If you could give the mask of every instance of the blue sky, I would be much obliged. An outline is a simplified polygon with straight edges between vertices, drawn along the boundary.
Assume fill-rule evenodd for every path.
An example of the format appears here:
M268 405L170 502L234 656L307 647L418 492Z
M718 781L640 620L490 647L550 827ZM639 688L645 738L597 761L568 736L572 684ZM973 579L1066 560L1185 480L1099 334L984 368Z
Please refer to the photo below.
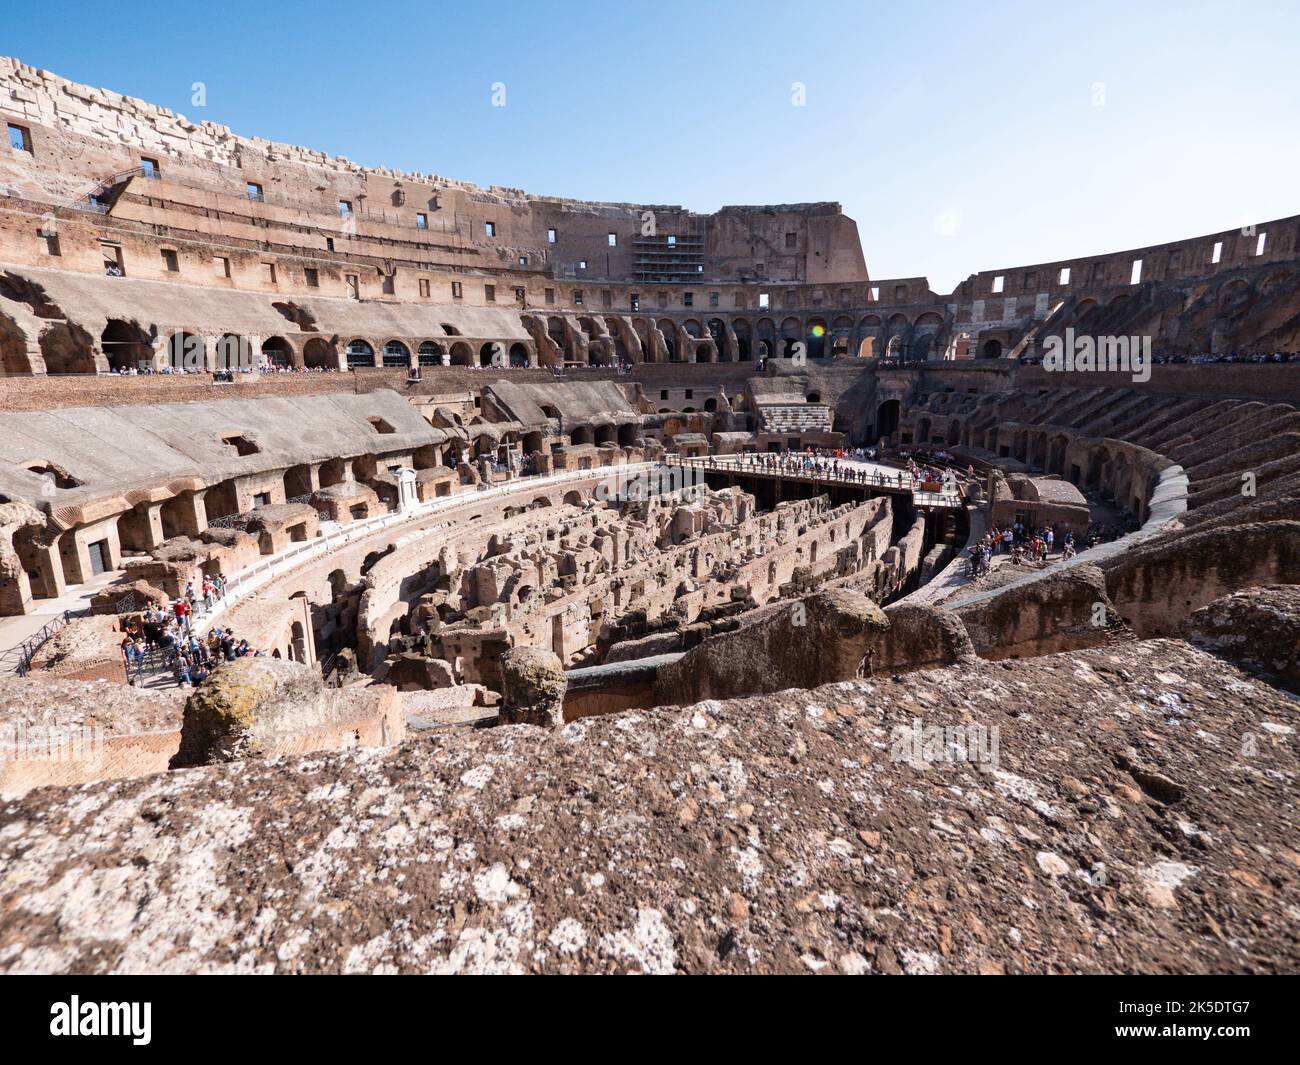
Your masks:
M1158 243L1300 212L1300 3L1229 3L877 3L840 0L623 3L301 3L145 4L122 0L93 14L82 2L11 5L0 28L0 51L81 82L115 89L236 130L346 155L354 160L580 198L680 204L705 212L723 205L836 200L857 220L870 272L878 278L925 275L944 293L972 272ZM206 107L191 105L191 84L206 84ZM491 106L492 83L506 85L506 107ZM806 106L791 104L796 81L806 86Z

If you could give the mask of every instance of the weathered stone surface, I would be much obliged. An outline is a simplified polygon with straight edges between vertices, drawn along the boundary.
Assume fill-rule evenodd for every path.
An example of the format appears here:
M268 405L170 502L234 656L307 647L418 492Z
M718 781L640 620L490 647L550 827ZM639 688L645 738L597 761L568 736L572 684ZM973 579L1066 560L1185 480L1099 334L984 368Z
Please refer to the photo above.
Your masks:
M757 619L733 631L714 635L662 670L656 683L656 699L659 704L684 704L706 698L730 698L797 687L808 688L861 675L866 657L890 623L879 607L863 594L845 589L833 589L761 613Z
M1189 641L1196 646L1231 661L1241 668L1300 695L1300 585L1286 585L1251 589L1222 598L1192 614L1186 625Z
M183 717L177 766L197 765L258 755L267 734L303 729L319 718L326 689L318 671L310 667L277 659L249 657L226 663L188 697Z
M974 646L959 617L949 610L925 605L896 604L885 608L884 614L890 623L872 654L872 668L876 675L945 666L973 659L975 654Z
M500 718L507 723L529 724L552 728L563 725L563 709L566 684L563 664L554 653L533 647L517 647L509 649L501 658L501 668L503 685Z
M396 748L336 752L274 762L254 760L67 792L45 790L0 808L0 967L8 971L599 972L1293 972L1300 964L1300 936L1292 912L1300 885L1293 705L1287 697L1181 642L1155 641L1030 660L986 662L744 700L581 720L556 732L510 727L435 735ZM894 760L896 736L922 724L999 728L998 765Z

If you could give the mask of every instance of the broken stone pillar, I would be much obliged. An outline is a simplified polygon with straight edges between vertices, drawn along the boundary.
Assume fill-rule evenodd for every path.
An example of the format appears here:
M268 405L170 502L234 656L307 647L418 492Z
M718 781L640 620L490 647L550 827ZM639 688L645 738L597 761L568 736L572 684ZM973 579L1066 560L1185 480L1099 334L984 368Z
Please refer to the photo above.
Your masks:
M555 728L563 725L563 704L567 684L563 664L553 652L531 647L515 647L505 652L500 661L502 680L502 702L500 716L503 723L516 724L520 723Z

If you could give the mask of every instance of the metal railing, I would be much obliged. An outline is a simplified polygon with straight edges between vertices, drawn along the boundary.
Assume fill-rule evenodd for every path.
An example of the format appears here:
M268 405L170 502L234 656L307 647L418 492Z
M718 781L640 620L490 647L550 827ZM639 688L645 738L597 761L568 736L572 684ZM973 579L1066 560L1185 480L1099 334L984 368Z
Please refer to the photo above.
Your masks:
M6 654L17 652L17 660L13 670L20 676L26 676L29 670L31 661L42 646L61 631L74 618L89 615L89 610L77 611L65 610L47 623L36 633Z

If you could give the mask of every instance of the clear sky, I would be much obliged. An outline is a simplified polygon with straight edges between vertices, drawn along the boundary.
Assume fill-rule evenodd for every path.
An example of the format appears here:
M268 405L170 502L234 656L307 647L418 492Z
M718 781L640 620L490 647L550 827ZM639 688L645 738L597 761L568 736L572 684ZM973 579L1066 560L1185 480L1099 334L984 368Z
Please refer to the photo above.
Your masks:
M0 25L0 51L79 82L108 87L235 130L345 155L359 162L587 199L679 204L704 212L726 205L835 200L858 222L869 270L877 278L925 275L943 293L975 271L1120 250L1300 213L1300 2L1010 2L884 3L843 0L664 0L660 2L343 2L115 3L105 6L47 0L9 6ZM206 106L191 104L192 83L205 83ZM506 107L491 106L495 82L504 83Z

